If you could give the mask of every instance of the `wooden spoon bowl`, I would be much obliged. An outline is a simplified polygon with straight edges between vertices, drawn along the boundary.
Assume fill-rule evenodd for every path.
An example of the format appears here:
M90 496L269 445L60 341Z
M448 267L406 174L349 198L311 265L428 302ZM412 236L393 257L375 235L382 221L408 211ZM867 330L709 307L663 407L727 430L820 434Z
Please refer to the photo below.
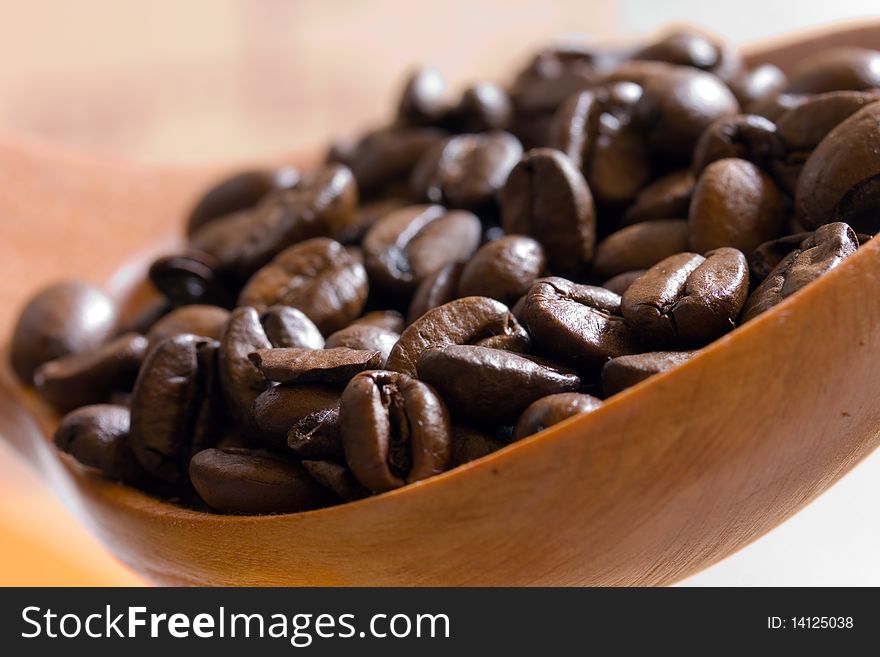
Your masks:
M876 389L880 366L880 242L874 239L841 266L764 315L720 340L683 366L619 394L594 413L572 419L482 459L416 485L346 505L306 513L260 517L213 515L180 508L97 476L56 451L48 439L58 417L13 379L4 357L0 395L0 433L23 453L118 557L151 580L165 584L308 585L650 585L672 583L714 563L768 531L805 506L873 450L880 440L880 410ZM9 251L0 288L0 302L13 309L46 280L70 275L100 281L147 242L155 245L172 231L199 190L217 171L158 171L102 162L5 137L0 144L0 204L4 249ZM830 45L875 45L880 42L880 24L861 24L763 44L748 50L750 63L771 61L785 68L810 51ZM143 257L114 280L117 290L142 270ZM12 314L0 328L8 336Z

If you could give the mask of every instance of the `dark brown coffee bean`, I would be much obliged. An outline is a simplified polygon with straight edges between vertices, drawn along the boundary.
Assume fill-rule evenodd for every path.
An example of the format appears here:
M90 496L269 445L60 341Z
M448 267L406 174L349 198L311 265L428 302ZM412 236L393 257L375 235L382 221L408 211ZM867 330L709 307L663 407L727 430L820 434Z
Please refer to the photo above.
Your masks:
M494 436L480 429L459 424L452 426L451 432L452 440L452 455L450 465L451 469L478 459L494 452L504 447L505 443Z
M637 339L620 314L620 296L600 287L576 284L564 279L554 277L538 281L528 292L522 305L521 316L532 339L539 351L580 370L591 370L599 367L610 358L641 350Z
M334 493L336 497L347 502L363 498L369 495L368 491L361 486L354 477L348 467L338 462L327 460L303 460L302 465L311 476L320 484Z
M797 107L787 111L777 120L777 128L779 135L789 152L809 154L833 128L867 105L880 100L880 90L875 89L866 91L837 91L814 95Z
M452 109L446 120L447 125L457 132L464 133L476 133L511 129L513 116L513 108L511 100L505 91L496 84L489 82L480 82L466 89L463 93L457 106Z
M232 415L246 436L253 436L259 433L252 415L252 406L258 395L267 389L269 383L263 375L248 358L249 354L260 349L270 348L274 345L267 336L256 309L249 307L239 307L232 312L221 337L218 353L218 378Z
M377 351L356 350L345 347L336 347L317 350L280 348L262 349L249 354L250 360L263 374L268 380L283 383L346 383L359 372L380 367L382 355Z
M630 286L639 278L646 273L647 270L635 270L621 273L609 279L602 283L601 287L611 291L619 295L623 295Z
M624 228L608 236L598 244L593 265L593 274L599 278L609 278L621 273L633 270L647 269L667 257L686 250L689 237L688 221L682 220L670 219L641 222Z
M357 325L374 326L395 333L400 333L404 328L406 323L402 314L395 310L380 310L367 313L352 322L352 326ZM347 345L330 345L333 346L349 346Z
M784 258L779 263L761 284L750 295L743 310L742 321L746 322L773 307L792 294L837 266L858 249L858 239L852 228L845 224L840 222L823 225Z
M790 253L799 247L801 243L812 235L812 232L800 232L763 243L753 251L749 259L752 284L759 283L764 280L777 265Z
M93 351L69 355L44 364L35 372L34 383L41 396L58 409L65 412L81 406L107 401L114 391L129 390L134 382L147 350L148 342L146 338L129 332Z
M378 369L383 369L393 347L399 339L400 334L375 325L364 323L355 323L328 336L326 346L327 348L346 347L352 349L379 352L379 364L371 367Z
M287 435L287 445L302 458L319 460L328 459L338 460L344 458L339 420L339 406L316 411L305 416L296 422L290 429Z
M66 415L61 421L54 435L55 445L61 450L72 455L75 459L84 465L95 468L109 479L139 484L144 478L144 472L131 450L128 439L130 420L129 410L122 406L106 404L97 404L80 408Z
M466 211L449 211L439 205L419 205L403 208L384 217L371 228L363 242L366 266L371 282L386 292L401 295L410 295L421 281L448 263L470 258L479 246L481 226L478 217Z
M299 182L299 171L291 167L282 167L278 169L266 169L241 172L217 182L199 200L190 212L187 222L187 234L191 234L202 226L219 217L252 207L270 193L274 191L292 188Z
M189 465L189 474L194 487L202 499L212 508L223 513L238 514L264 514L298 512L322 507L335 503L335 497L313 479L301 464L264 450L226 448L228 449L206 449L195 455Z
M434 146L423 155L413 170L410 181L412 194L416 198L453 208L476 210L492 205L496 193L504 184L511 170L522 155L522 148L519 141L511 134L499 130L485 133L460 135L450 138Z
M402 125L420 126L427 125L437 125L442 120L448 109L447 86L443 75L436 69L432 67L425 67L414 72L408 79L403 90L398 104L397 115L397 122Z
M511 426L527 406L541 397L556 393L576 391L580 385L580 378L570 370L537 362L529 358L506 351L470 345L453 345L426 348L420 355L417 366L419 378L434 386L454 412L475 423L492 426Z
M690 245L693 250L703 252L722 247L733 247L749 253L762 243L780 236L784 229L786 217L785 200L778 187L769 176L752 163L741 159L730 158L715 161L705 168L697 182L690 208Z
M591 193L582 175L565 155L555 149L536 149L527 153L511 172L506 184L499 194L503 228L507 233L527 235L539 241L544 248L550 268L562 274L575 276L583 273L592 260L595 246L596 225L595 210Z
M360 243L370 229L384 216L405 206L409 203L403 198L382 198L361 204L354 214L347 231L340 237L339 242L350 246L354 243Z
M800 60L789 76L789 80L786 91L790 93L819 93L838 90L861 90L880 87L880 52L863 48L847 47L840 47L821 50Z
M729 158L735 158L748 161L766 170L770 170L771 164L785 156L785 147L774 123L762 116L742 114L721 118L709 125L700 137L694 150L692 168L695 175L699 176L708 165L716 161Z
M625 226L651 220L683 218L687 217L695 180L693 173L687 169L681 169L661 177L640 191L632 203L623 214L621 218L621 225Z
M387 362L387 369L415 376L417 369L416 365L422 351L430 347L452 344L475 344L490 338L507 336L512 344L518 344L527 349L529 342L528 336L506 306L498 301L484 297L465 297L448 303L428 311L406 329L392 350Z
M312 320L321 332L330 333L343 327L360 315L366 301L368 290L366 273L362 265L347 252L338 242L325 238L315 238L288 248L255 274L248 282L239 296L239 305L247 305L262 308L278 304L296 307Z
M204 305L187 305L170 312L155 323L147 334L147 338L151 348L169 337L182 334L194 334L217 340L221 337L225 326L230 316L229 311L218 306Z
M602 389L605 396L610 396L643 381L656 374L673 369L696 355L698 351L663 351L623 356L608 361L602 369Z
M303 312L293 307L280 305L270 307L260 314L260 320L267 336L274 347L320 349L324 347L324 339L317 327Z
M788 80L784 72L773 64L762 64L748 71L744 71L739 75L735 76L728 84L739 102L741 107L748 111L755 105L778 94L787 86Z
M876 147L880 136L880 103L872 103L855 113L828 133L806 161L798 181L795 200L799 218L808 229L814 229L823 224L833 221L846 222L857 231L872 234L880 232L880 155Z
M163 257L153 262L149 270L149 277L155 288L166 297L173 306L181 306L191 304L216 305L229 305L230 295L222 276L217 273L221 263L211 256L192 250L182 254Z
M538 433L551 426L569 418L594 411L601 406L602 401L590 395L573 392L567 392L550 395L537 400L527 407L520 416L516 423L513 434L513 440L519 440L531 435Z
M31 383L35 370L44 363L72 354L94 351L115 332L118 321L118 313L115 303L101 290L89 284L75 281L67 281L44 288L31 299L22 311L15 326L10 347L11 364L18 377L26 383Z
M464 262L452 262L437 270L432 274L424 278L415 291L412 297L407 315L407 323L410 324L414 322L429 310L449 302L458 297L458 290L461 274L465 266Z
M484 245L467 263L462 270L459 282L457 297L482 296L496 299L506 304L511 304L528 291L534 281L543 274L546 266L546 259L541 244L532 238L516 235L509 235Z
M263 431L268 444L280 446L285 443L287 434L293 425L311 413L335 408L339 403L339 390L337 386L321 384L282 384L267 389L256 398L253 405L253 414L259 428Z
M666 258L633 283L622 297L621 310L627 322L645 342L653 344L705 344L732 329L748 294L748 264L743 254L735 249L722 248L707 253L705 257L691 253L682 253Z
M445 405L430 386L399 372L373 371L359 374L349 383L342 395L340 406L340 420L344 450L348 465L357 480L369 490L379 493L421 480L444 471L448 466L451 456L450 420Z
M189 334L180 334L167 338L152 348L141 369L134 387L131 404L130 443L136 457L147 472L158 479L177 484L185 478L189 461L193 454L207 447L218 438L216 427L221 423L221 416L215 386L216 355L219 344L211 339Z

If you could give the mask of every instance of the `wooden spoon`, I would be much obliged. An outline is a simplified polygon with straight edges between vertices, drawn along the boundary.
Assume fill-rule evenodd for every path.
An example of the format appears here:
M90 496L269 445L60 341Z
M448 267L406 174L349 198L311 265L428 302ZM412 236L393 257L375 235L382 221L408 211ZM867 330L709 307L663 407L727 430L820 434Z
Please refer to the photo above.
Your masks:
M28 391L14 381L4 358L0 396L0 434L15 445L119 558L153 581L167 584L318 585L650 585L671 583L706 567L756 539L806 505L872 451L880 440L880 329L880 240L872 240L841 266L769 312L717 342L683 366L615 396L596 412L568 421L478 461L413 486L351 504L300 514L260 517L212 515L178 508L94 475L55 450L47 438L58 419ZM17 308L34 289L51 279L74 276L100 281L145 245L173 233L189 203L215 171L157 171L98 161L7 137L0 140L0 238L5 254L0 300L5 308ZM880 23L810 33L749 48L749 62L775 61L785 68L812 50L838 44L871 46L880 43ZM115 288L142 270L143 258L115 280ZM12 312L0 328L8 336Z

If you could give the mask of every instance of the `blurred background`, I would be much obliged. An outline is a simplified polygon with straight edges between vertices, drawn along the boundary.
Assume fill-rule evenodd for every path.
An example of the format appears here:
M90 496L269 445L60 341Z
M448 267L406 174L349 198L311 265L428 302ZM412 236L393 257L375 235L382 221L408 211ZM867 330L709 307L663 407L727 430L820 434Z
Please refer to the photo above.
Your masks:
M578 33L593 38L645 34L671 22L692 22L741 44L783 32L871 14L877 0L778 2L759 0L719 3L694 0L447 0L443 3L386 0L155 0L148 3L114 0L0 2L0 133L18 133L118 160L142 163L185 164L255 160L285 152L305 152L324 147L331 136L346 136L386 118L405 71L421 62L437 65L455 87L485 77L505 82L536 46L553 38ZM688 582L698 584L880 584L880 531L876 519L880 458L876 455L808 509L749 548ZM135 584L138 579L104 552L0 440L0 585Z

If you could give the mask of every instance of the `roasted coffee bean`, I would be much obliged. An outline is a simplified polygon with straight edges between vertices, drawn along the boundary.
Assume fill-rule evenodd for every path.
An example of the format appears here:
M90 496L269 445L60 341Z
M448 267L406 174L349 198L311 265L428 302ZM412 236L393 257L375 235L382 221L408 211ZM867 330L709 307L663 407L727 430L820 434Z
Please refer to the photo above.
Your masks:
M802 59L790 74L786 92L791 93L819 93L838 90L861 90L880 87L880 52L863 48L847 47L824 49Z
M609 279L602 283L601 287L611 291L619 295L623 295L628 288L639 278L646 273L647 270L635 270L621 273Z
M107 401L113 392L129 390L134 382L147 351L148 341L141 335L130 333L121 336L93 351L69 355L44 364L35 372L34 383L41 396L58 409L65 412L81 406Z
M309 414L338 407L340 394L338 386L325 384L282 384L267 389L256 398L253 405L253 415L258 426L264 434L265 442L270 445L280 446L284 444L288 433L291 427Z
M432 67L425 67L414 72L405 83L398 105L397 114L397 122L402 125L420 126L425 125L436 125L441 122L448 110L447 86L443 75L436 69Z
M837 91L814 95L803 103L781 115L777 121L778 133L788 151L796 153L810 153L833 128L864 107L880 100L880 90L875 89L866 91Z
M522 145L513 135L499 130L485 133L460 135L450 138L434 146L425 153L414 168L410 179L411 191L415 198L457 209L478 210L492 205L496 193L504 184L511 170L522 155Z
M299 420L289 429L287 436L287 443L290 448L304 459L331 459L338 460L344 458L339 420L339 411L338 406L312 412Z
M719 119L709 125L699 138L693 156L692 170L698 177L708 165L716 161L729 158L736 158L748 161L766 170L770 170L771 164L785 156L785 147L783 141L777 131L777 126L771 121L761 116L744 114L740 114Z
M689 169L680 169L661 177L640 191L632 203L621 216L621 225L625 226L645 221L664 219L672 219L683 218L687 216L695 182L695 177Z
M404 328L406 323L402 314L395 310L370 311L352 322L352 326L356 325L373 326L395 333L400 333ZM332 346L349 346L347 345L329 345Z
M271 194L252 209L232 214L203 226L190 237L191 247L214 257L220 264L222 272L242 282L287 247L310 238L324 236L335 237L345 235L358 203L357 187L352 173L346 166L328 165L314 171L306 173L295 188Z
M452 344L477 344L483 342L485 346L495 346L484 342L496 338L506 338L509 347L519 345L524 349L528 348L529 336L503 303L484 297L465 297L448 303L428 311L406 329L392 350L387 362L387 369L415 376L417 369L416 365L422 351L430 347Z
M326 238L316 238L295 245L284 251L252 277L241 292L238 304L264 308L277 304L293 306L300 310L324 333L330 333L343 327L360 315L366 302L368 287L366 273L362 265L337 242Z
M326 460L304 460L301 465L318 483L334 493L340 499L344 501L353 501L368 496L369 492L360 485L346 466L338 462Z
M788 82L787 78L784 72L773 64L762 64L749 71L745 71L731 79L728 84L736 97L741 107L748 111L756 104L761 102L778 94L784 89Z
M463 93L457 106L450 111L445 122L453 131L461 133L476 133L492 131L507 130L512 126L513 108L510 98L502 88L492 82L481 82L466 89Z
M749 277L747 261L742 253L733 248L721 248L707 253L705 257L691 253L680 253L663 260L632 284L622 297L621 311L626 321L645 342L652 344L704 344L733 329L748 294Z
M187 305L170 312L155 323L147 334L147 338L151 348L169 337L182 334L193 334L219 340L231 313L226 309L210 305Z
M580 285L564 279L555 277L539 280L525 296L520 315L539 353L545 353L563 363L581 370L595 370L610 358L639 351L640 347L637 339L620 314L620 296L603 288L586 285Z
M181 306L191 304L216 305L228 305L230 294L223 277L217 273L221 265L214 257L195 251L189 251L182 254L163 257L153 262L149 270L149 277L154 286L166 297L173 306Z
M762 116L774 122L780 118L783 114L790 110L799 106L811 98L812 94L797 94L779 93L768 97L758 102L754 103L748 109L750 114Z
M610 396L643 381L656 374L673 369L696 355L697 351L662 351L623 356L610 360L603 366L601 375L603 392L606 396Z
M383 217L407 205L407 201L402 198L383 198L361 204L355 212L347 230L339 239L341 243L346 244L351 250L353 242L359 244L370 229Z
M168 338L157 344L151 349L141 369L134 387L131 403L130 445L139 462L148 473L163 481L179 484L185 478L189 461L192 455L209 446L219 438L217 428L222 422L215 378L218 344L215 340L190 334L179 334Z
M580 378L571 370L539 362L511 352L470 345L452 345L426 348L419 357L417 368L419 378L434 386L453 411L472 422L489 426L512 425L527 406L541 397L556 393L577 391L580 385Z
M799 247L802 242L812 235L812 232L800 232L763 243L753 251L749 259L752 284L759 283L764 280L775 267L790 253Z
M573 392L565 392L546 396L534 402L526 408L520 416L515 425L512 440L519 440L531 435L538 433L551 426L569 418L594 411L601 406L602 401L590 395Z
M855 113L828 133L806 161L798 181L795 200L799 218L808 229L814 229L823 224L833 221L846 222L857 231L872 234L880 232L880 155L876 147L880 136L880 103L872 103Z
M384 217L374 225L364 238L365 263L371 282L386 293L406 296L412 293L421 281L448 263L470 258L479 246L481 227L479 219L468 211L449 211L439 205L417 205L400 209Z
M291 167L282 167L277 169L266 169L241 172L217 182L199 200L190 212L187 222L187 234L191 234L204 225L217 218L252 207L269 194L274 191L292 188L298 183L300 176L298 171Z
M346 461L356 479L365 487L375 493L391 490L442 472L448 467L451 456L451 438L449 417L444 403L430 386L403 373L384 371L373 371L359 374L349 383L342 395L340 406L340 422Z
M384 368L389 355L393 347L398 341L400 334L381 327L382 326L363 323L355 323L328 336L326 344L327 348L345 347L356 350L365 350L379 353L379 364L371 367L378 369Z
M806 285L837 266L858 249L858 239L852 228L843 223L838 222L821 226L783 259L778 264L748 298L742 316L742 322L748 321L766 311Z
M134 455L129 444L130 413L126 407L107 404L97 404L80 408L66 415L61 421L54 435L54 442L58 449L70 454L82 464L96 469L109 479L133 483L141 483L145 477L144 472Z
M506 304L511 304L528 291L534 281L543 274L546 266L546 259L541 244L532 238L516 235L509 235L484 245L465 265L460 276L457 297L482 296L496 299Z
M686 220L669 219L641 222L624 228L608 236L598 244L593 265L593 275L601 279L608 278L628 271L647 269L667 257L686 250L689 237L689 226Z
M22 381L31 383L35 370L42 364L68 355L93 351L108 339L115 331L118 321L118 312L115 304L103 291L89 284L75 281L67 281L44 288L31 299L21 313L15 326L10 347L10 358L13 369Z
M256 309L249 307L239 307L233 311L221 337L218 355L218 378L232 415L247 437L259 433L252 415L252 407L257 396L269 387L269 382L248 358L249 354L260 349L270 348L274 345L267 336Z
M381 361L381 352L352 349L345 347L336 347L317 350L281 348L261 349L250 354L249 358L268 380L281 383L346 383L359 372L380 367Z
M460 279L465 266L464 262L452 262L437 270L432 274L424 278L415 291L411 299L407 315L407 323L410 324L414 322L429 310L442 305L457 298Z
M189 465L189 474L194 487L202 499L212 508L223 513L238 514L261 514L284 513L310 510L336 503L336 498L325 488L316 482L301 464L264 450L226 448L222 449L206 449L195 455Z
M582 175L565 155L554 149L535 149L527 153L511 172L506 184L499 194L503 228L507 233L526 235L536 239L544 247L550 269L564 275L576 276L584 272L592 260L595 246L596 234L595 208L590 191Z
M452 446L452 455L450 465L450 469L481 458L504 447L504 443L496 437L480 429L458 424L452 426L451 432Z
M317 327L303 312L290 306L276 305L268 308L260 314L260 320L267 336L273 347L320 349L324 347L324 339Z
M785 228L786 210L784 197L772 179L752 163L741 159L729 158L716 161L707 166L698 179L691 202L689 218L690 228L690 245L693 250L703 252L722 247L733 247L749 253L762 243L780 236Z

